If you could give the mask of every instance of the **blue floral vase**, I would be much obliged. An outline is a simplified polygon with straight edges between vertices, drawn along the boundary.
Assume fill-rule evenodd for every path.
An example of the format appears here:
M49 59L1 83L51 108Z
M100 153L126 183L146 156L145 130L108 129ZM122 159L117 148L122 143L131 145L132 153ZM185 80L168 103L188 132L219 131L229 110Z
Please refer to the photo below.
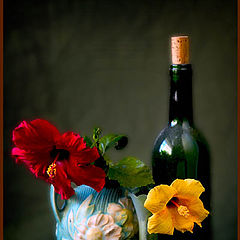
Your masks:
M137 197L133 194L120 187L105 187L102 191L97 192L92 188L86 185L82 185L75 188L75 194L69 199L65 201L62 207L58 207L57 200L59 196L54 190L54 186L51 186L50 193L50 198L52 207L57 224L56 227L56 234L57 240L102 240L137 239L147 239L146 228L146 223L149 212L143 208L143 203L147 196L144 195Z

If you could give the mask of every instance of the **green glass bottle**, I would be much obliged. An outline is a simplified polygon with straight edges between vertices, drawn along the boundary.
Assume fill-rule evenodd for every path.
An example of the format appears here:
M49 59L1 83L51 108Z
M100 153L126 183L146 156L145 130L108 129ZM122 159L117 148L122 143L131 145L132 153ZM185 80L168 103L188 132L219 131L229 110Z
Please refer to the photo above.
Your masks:
M173 63L170 67L170 100L169 119L168 126L163 129L155 140L152 156L152 165L153 175L156 185L162 184L166 184L170 185L174 180L178 178L182 179L191 178L199 180L205 188L205 192L200 197L203 202L206 209L210 211L210 195L211 191L210 186L210 157L207 142L199 131L195 128L193 120L192 89L192 68L189 62L188 37L182 36L177 44L178 56L173 56ZM189 232L182 233L175 230L173 236L163 235L159 235L159 239L174 239L178 240L182 239L186 240L211 239L210 217L208 216L202 223L202 229L195 224L193 234ZM175 41L172 37L172 42ZM181 49L181 47L186 49Z

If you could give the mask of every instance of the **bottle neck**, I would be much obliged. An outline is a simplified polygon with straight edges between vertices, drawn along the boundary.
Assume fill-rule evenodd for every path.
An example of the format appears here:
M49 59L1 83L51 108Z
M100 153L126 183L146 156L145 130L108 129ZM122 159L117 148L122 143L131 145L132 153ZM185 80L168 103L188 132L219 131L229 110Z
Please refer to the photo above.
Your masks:
M176 120L181 122L186 121L188 121L190 125L193 125L193 118L192 95L192 71L191 64L174 64L170 66L170 80L171 78L170 87L170 98L169 121L169 125L172 121Z

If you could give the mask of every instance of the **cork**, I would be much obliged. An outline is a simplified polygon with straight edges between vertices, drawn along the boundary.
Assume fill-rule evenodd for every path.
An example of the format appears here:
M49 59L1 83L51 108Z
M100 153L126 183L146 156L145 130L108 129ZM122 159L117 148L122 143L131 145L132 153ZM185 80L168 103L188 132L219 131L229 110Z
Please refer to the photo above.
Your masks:
M177 36L171 38L171 42L172 60L172 64L188 64L189 62L189 40L188 36Z

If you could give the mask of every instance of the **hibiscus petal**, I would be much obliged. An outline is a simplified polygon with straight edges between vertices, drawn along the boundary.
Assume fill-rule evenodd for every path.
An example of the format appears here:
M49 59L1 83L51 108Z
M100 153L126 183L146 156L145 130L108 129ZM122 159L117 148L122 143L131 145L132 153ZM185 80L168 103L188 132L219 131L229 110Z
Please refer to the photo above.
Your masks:
M192 217L194 222L196 222L201 228L201 223L208 215L209 213L210 212L205 209L203 204L201 200L198 198L192 198L191 201L190 199L186 205L188 208Z
M173 224L176 229L182 232L184 232L188 231L193 232L194 222L194 218L190 216L189 217L185 217L179 214L177 210L177 207L172 207L174 208L168 208L170 213L171 213Z
M103 169L100 168L93 165L82 166L80 167L75 165L68 161L68 163L66 160L65 165L66 163L68 177L76 184L79 185L83 185L81 184L87 185L93 188L97 191L101 191L105 184L105 179L106 175Z
M48 121L40 119L38 119L28 122L25 121L21 122L19 126L14 129L13 134L13 141L16 146L27 151L48 151L52 149L55 142L60 135L59 131L56 129L57 128L48 122Z
M166 185L159 185L150 190L148 194L147 198L144 204L144 207L148 209L150 212L155 213L156 213L162 210L170 200L176 193L176 191L173 187Z
M177 190L177 192L178 196L191 197L198 197L202 194L201 193L205 191L204 187L202 185L199 181L192 179L187 179L183 180L181 179L177 179L169 186L171 186Z
M27 152L24 150L23 150L16 147L12 149L12 157L13 155L16 159L16 163L20 164L21 163L25 165L37 178L40 178L45 179L49 177L46 175L46 171L48 166L51 162L50 155L44 152L36 154L33 152Z
M66 173L64 169L64 165L61 163L56 162L56 174L54 178L48 178L47 182L53 184L55 191L56 192L61 195L61 198L64 199L69 199L73 194L74 196L75 192L71 186L71 180L68 178Z
M65 149L71 152L79 152L84 149L85 149L86 145L86 144L83 139L80 135L70 131L65 133L64 133L58 141L56 147L60 149Z
M74 158L76 164L79 165L85 165L93 162L97 160L100 156L96 147L92 148L88 147L86 147L86 144L81 136L75 133L71 132L67 132L62 135L59 139L56 145L56 149L63 149L68 150L72 158Z
M172 218L170 213L166 207L160 211L152 216L148 219L148 231L151 235L153 233L157 233L164 234L173 235L174 229Z
M85 165L93 162L97 160L100 156L96 147L92 148L86 147L85 149L80 152L71 152L71 155L74 159L75 163L79 166Z

